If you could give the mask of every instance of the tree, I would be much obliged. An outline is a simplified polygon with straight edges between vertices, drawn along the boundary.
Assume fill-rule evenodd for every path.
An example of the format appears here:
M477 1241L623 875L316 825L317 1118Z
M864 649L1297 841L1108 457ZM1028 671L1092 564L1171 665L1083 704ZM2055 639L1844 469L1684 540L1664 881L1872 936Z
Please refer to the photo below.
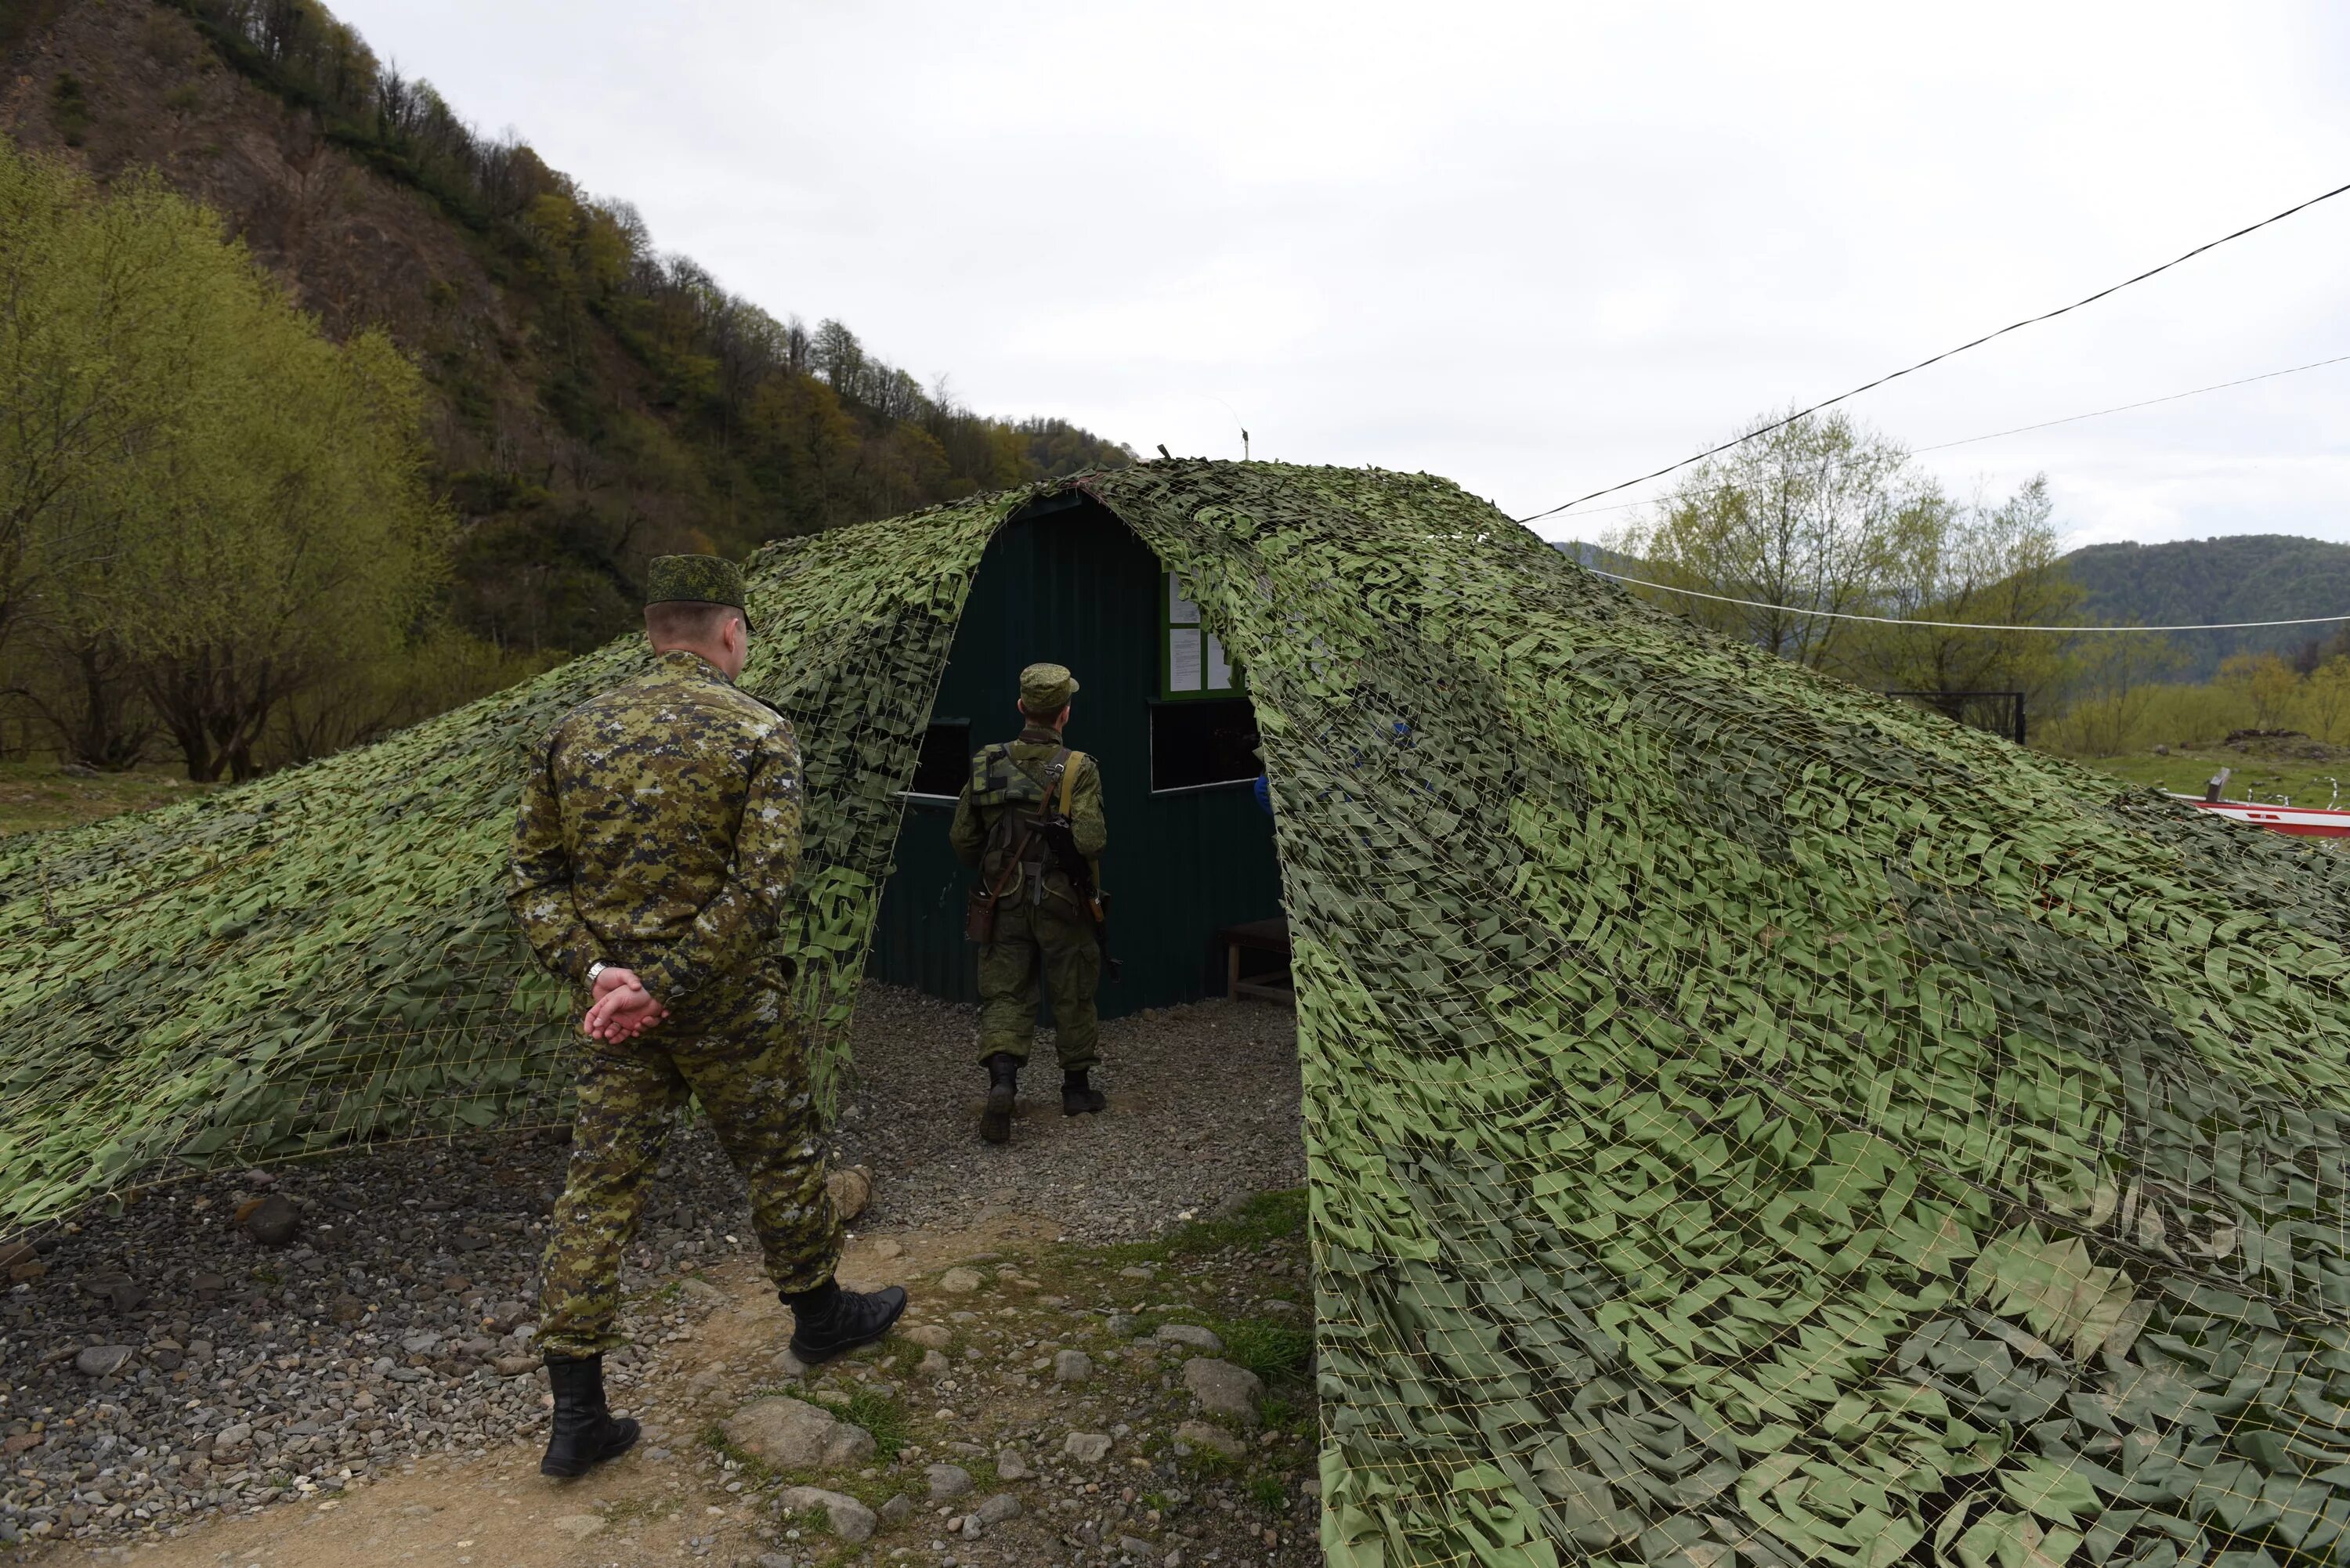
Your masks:
M2350 656L2337 654L2328 659L2309 673L2303 683L2303 695L2304 719L2315 738L2332 744L2341 734L2345 720L2350 720Z
M2112 756L2135 749L2144 738L2138 733L2154 702L2158 681L2178 670L2185 658L2167 636L2149 634L2099 634L2085 638L2068 673L2071 702L2058 729L2061 750L2085 756Z
M2252 728L2267 730L2281 727L2299 683L2293 669L2284 659L2273 653L2235 654L2221 663L2217 683L2230 693L2240 711L2250 714Z
M181 746L192 778L249 777L259 767L258 743L281 703L338 670L397 651L443 567L445 528L421 474L422 384L415 368L378 332L331 344L203 208L145 181L103 197L69 169L22 157L0 142L0 344L12 415L0 440L0 483L5 483L5 592L82 688L46 709L76 752L116 763L136 755L123 689L132 687Z
M134 180L104 203L95 201L86 181L62 162L24 155L0 137L0 641L5 641L42 597L43 581L89 557L126 464L150 447L172 408L170 385L185 372L192 317L200 302L182 282L189 255L203 247L209 229L201 213L150 180Z
M1793 661L1832 669L1852 638L1851 624L1820 612L1866 613L1896 574L1895 535L1910 512L1939 503L1933 488L1909 472L1906 451L1838 411L1779 422L1781 416L1766 414L1747 428L1764 432L1690 471L1652 516L1608 540L1610 548L1644 559L1658 581L1756 603L1738 606L1665 593L1659 599L1693 618Z
M1929 492L1901 512L1887 551L1887 569L1874 613L1916 621L1973 623L1987 627L2057 626L2068 619L2083 596L2058 564L2060 553L2047 480L2041 474L1998 504L1951 505ZM2043 632L1960 629L1947 625L1871 626L1860 628L1851 660L1871 683L1890 690L1939 693L1991 691L2020 691L2035 708L2064 681L2067 639Z

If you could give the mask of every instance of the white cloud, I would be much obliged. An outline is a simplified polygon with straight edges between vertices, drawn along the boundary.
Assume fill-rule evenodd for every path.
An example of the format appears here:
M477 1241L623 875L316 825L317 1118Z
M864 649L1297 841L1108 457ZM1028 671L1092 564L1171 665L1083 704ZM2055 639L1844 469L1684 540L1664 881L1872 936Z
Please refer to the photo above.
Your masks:
M1433 470L1522 514L1692 452L1765 408L1814 400L2106 284L2344 180L2350 111L2328 75L2350 45L2350 18L2333 5L894 5L619 4L614 0L342 0L346 18L484 126L512 125L588 188L634 200L658 236L771 310L847 319L877 350L1000 414L1058 413L1138 446L1237 455L1236 410L1264 457ZM1853 411L1918 447L2350 351L2348 196L2096 306L1868 395ZM2350 366L1927 457L1956 484L2050 472L2065 525L2081 540L2272 530L2350 539Z

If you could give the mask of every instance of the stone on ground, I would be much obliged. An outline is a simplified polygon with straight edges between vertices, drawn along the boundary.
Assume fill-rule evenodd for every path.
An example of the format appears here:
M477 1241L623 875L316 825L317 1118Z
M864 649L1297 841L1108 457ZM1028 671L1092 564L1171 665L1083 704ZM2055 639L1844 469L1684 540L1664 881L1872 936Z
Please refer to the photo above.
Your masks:
M1193 1420L1181 1423L1175 1435L1177 1443L1211 1449L1229 1458L1240 1458L1245 1451L1245 1445L1237 1438L1221 1428L1206 1422Z
M1087 1463L1097 1462L1107 1456L1112 1447L1112 1438L1107 1434L1089 1433L1072 1431L1065 1438L1064 1451L1072 1459Z
M1007 1492L995 1494L983 1501L972 1514L983 1525L991 1526L1003 1522L1018 1516L1021 1511L1021 1502L1015 1495Z
M959 1294L974 1293L980 1289L985 1281L978 1272L970 1268L958 1266L946 1271L940 1276L939 1284L947 1293Z
M559 1517L554 1522L556 1530L577 1541L583 1541L605 1529L606 1520L595 1514L574 1514Z
M118 1345L102 1345L85 1348L75 1356L74 1363L77 1371L94 1377L107 1376L120 1371L135 1352L132 1346Z
M1003 1480L1014 1481L1029 1479L1035 1473L1024 1456L1015 1450L1006 1449L999 1453L996 1464L997 1474Z
M901 1335L914 1344L934 1350L944 1350L951 1344L952 1333L941 1324L922 1324L900 1329Z
M820 1488L797 1486L783 1490L775 1495L775 1506L782 1510L795 1511L820 1509L825 1512L834 1534L854 1545L870 1538L879 1521L874 1511L854 1498Z
M1196 1325L1170 1324L1159 1326L1154 1337L1160 1342L1182 1345L1213 1354L1223 1350L1224 1345L1221 1338L1211 1330Z
M1091 1358L1080 1350L1063 1350L1055 1355L1053 1371L1055 1382L1066 1384L1082 1383L1089 1379L1094 1369Z
M1258 1403L1264 1394L1262 1380L1246 1369L1221 1360L1193 1357L1185 1364L1184 1385L1206 1414L1237 1419L1252 1427L1260 1421Z
M875 1439L865 1429L842 1420L819 1407L785 1397L771 1397L752 1401L725 1420L723 1429L729 1443L778 1469L842 1469L871 1459L876 1450Z
M925 1472L931 1501L934 1503L946 1501L961 1496L972 1490L974 1481L968 1471L958 1466L941 1463L929 1465Z

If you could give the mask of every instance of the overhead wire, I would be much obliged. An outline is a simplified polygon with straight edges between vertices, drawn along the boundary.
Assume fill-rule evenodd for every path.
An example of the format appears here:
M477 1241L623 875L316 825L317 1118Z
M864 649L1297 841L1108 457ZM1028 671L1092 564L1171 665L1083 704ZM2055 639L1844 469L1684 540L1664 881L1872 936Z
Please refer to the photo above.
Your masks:
M1949 449L1998 438L2157 405L2350 361L2348 354L2128 403L1911 449L1912 455ZM1668 497L1661 495L1590 509L1576 515L1590 516L1653 505ZM1735 489L1735 485L1723 485L1722 490Z
M1586 502L1665 476L1793 423L1816 412L2013 332L2078 309L2161 274L2217 247L2253 233L2350 191L2348 182L2303 201L2275 214L2205 243L2176 257L2066 305L2012 323L1915 363L1879 377L1653 472L1613 484L1516 520L1524 524L1565 512Z
M1746 607L1768 610L1797 617L1828 618L1890 625L1986 632L2043 632L2067 635L2081 633L2166 633L2247 629L2350 622L2350 614L2229 623L2154 626L2096 624L2060 625L2040 624L1999 624L1918 619L1798 607L1718 594L1642 579L1586 566L1581 569L1622 584Z

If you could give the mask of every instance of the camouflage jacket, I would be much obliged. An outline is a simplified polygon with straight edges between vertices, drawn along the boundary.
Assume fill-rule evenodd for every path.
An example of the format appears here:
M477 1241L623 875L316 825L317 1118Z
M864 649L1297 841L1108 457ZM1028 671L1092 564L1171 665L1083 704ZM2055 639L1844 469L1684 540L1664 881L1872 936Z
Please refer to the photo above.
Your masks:
M596 960L634 968L653 995L671 1005L715 979L753 976L765 956L782 917L802 846L803 792L798 752L789 722L690 651L661 652L651 672L582 704L564 716L526 771L513 842L508 903L529 941L548 968L580 983Z
M1022 808L1020 802L981 802L973 795L1001 793L987 789L986 775L999 755L1008 753L1009 763L1041 786L1051 761L1066 742L1050 727L1030 724L1008 745L988 747L973 756L972 774L963 785L950 832L950 843L963 866L979 871L994 823L1008 811ZM1076 762L1070 782L1072 835L1078 851L1093 862L1096 885L1100 886L1098 858L1107 841L1098 769L1089 754ZM1074 907L1076 898L1065 874L1048 867L1042 879L1043 891Z

